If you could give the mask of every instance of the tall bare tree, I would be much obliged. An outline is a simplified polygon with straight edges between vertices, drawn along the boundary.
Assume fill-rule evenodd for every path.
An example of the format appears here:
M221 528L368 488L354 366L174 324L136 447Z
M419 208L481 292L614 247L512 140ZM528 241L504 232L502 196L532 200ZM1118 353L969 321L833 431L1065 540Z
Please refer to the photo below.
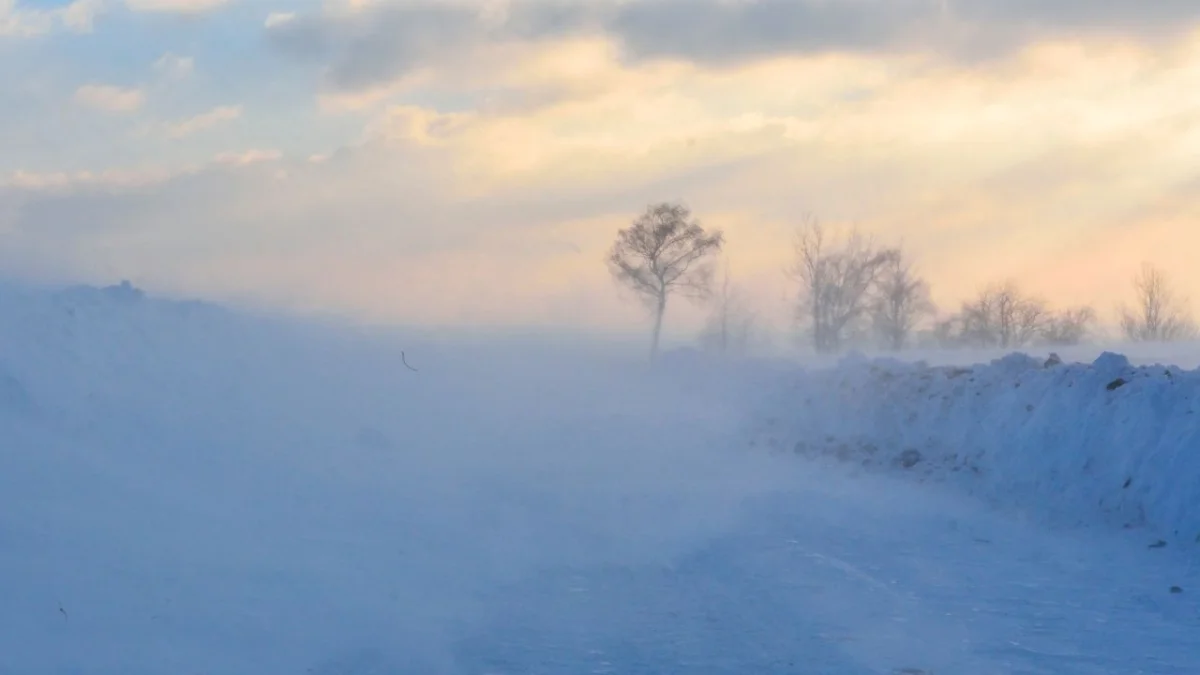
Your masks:
M651 311L654 318L651 352L652 359L657 357L664 315L669 297L676 293L693 298L706 298L711 292L712 268L705 259L721 250L724 244L724 235L721 231L706 232L692 215L688 207L680 203L659 203L650 205L634 222L631 227L620 230L608 257L608 265L615 279L630 288Z
M964 304L961 312L962 338L965 343L983 347L997 347L1006 348L1022 346L1030 342L1042 332L1049 314L1044 302L1039 299L1023 295L1013 282L1009 282L984 289L977 298Z
M1136 298L1135 308L1124 307L1120 308L1120 323L1123 332L1128 339L1136 341L1173 341L1197 337L1197 326L1187 311L1185 301L1177 297L1165 273L1150 263L1145 263L1133 281Z
M840 349L849 335L860 328L870 309L871 294L884 268L897 254L895 250L877 247L874 242L855 231L835 246L828 241L823 226L813 216L806 216L797 232L794 244L796 259L788 274L799 284L798 317L804 325L816 351L824 353L834 352Z
M711 310L700 338L701 346L707 350L726 355L743 355L748 352L753 337L756 317L753 311L748 308L747 303L741 291L731 280L728 261L726 259L721 282L713 293Z
M897 351L905 348L914 330L922 319L933 314L936 309L931 297L929 286L913 269L900 249L894 249L893 254L885 261L876 281L875 297L871 309L873 326L877 336L886 348Z

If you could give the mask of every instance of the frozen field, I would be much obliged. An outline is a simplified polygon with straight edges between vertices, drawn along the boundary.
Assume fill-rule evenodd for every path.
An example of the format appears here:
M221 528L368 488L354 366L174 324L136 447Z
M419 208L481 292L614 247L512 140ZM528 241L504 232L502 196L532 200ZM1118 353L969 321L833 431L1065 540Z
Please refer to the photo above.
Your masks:
M1200 375L1187 370L1130 366L1120 358L1043 369L1042 356L960 371L855 361L811 372L783 362L722 365L676 355L651 373L617 349L559 341L370 336L85 288L65 293L4 288L0 301L0 673L15 675L519 673L1121 674L1200 673L1199 435L1192 409ZM907 449L921 457L905 469Z

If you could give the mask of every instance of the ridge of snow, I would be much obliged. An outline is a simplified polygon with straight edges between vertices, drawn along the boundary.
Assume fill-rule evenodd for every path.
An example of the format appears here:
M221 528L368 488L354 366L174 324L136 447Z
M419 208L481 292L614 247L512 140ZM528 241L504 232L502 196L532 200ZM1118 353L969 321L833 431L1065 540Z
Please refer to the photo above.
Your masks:
M973 367L941 366L851 355L834 367L796 373L758 425L752 445L818 458L831 458L870 469L887 469L915 475L919 480L951 483L990 502L1063 523L1086 524L1098 521L1125 528L1144 526L1188 544L1200 540L1200 371L1161 365L1133 366L1124 355L1106 352L1090 363L1052 363L1019 352Z

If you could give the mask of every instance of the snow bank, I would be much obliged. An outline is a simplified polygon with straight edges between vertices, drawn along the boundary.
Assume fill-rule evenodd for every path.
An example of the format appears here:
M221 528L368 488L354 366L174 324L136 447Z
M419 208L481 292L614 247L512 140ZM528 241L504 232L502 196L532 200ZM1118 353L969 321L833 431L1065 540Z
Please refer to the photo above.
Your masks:
M1200 373L1171 366L1134 366L1123 356L1105 352L1091 364L1063 364L1015 354L975 367L939 366L850 356L835 368L798 373L764 419L752 444L812 457L831 458L869 468L887 468L912 474L920 479L950 482L987 499L1062 522L1104 522L1128 528L1144 526L1187 542L1197 541L1200 530Z

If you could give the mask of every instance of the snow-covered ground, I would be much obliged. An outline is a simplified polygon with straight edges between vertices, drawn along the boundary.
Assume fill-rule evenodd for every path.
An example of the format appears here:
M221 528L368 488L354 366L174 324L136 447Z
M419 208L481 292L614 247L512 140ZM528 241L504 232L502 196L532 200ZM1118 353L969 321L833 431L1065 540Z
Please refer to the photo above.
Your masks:
M1090 363L1069 363L1015 353L977 366L937 366L849 357L836 368L798 372L773 405L764 406L756 444L809 457L830 458L865 468L900 470L925 481L948 482L990 501L1050 522L1086 525L1098 523L1150 532L1171 542L1200 549L1200 370L1186 371L1171 365L1132 365L1125 356L1105 352Z
M770 362L721 364L678 354L648 372L636 353L560 340L443 339L351 331L143 298L128 289L51 291L4 287L0 300L0 674L81 674L688 673L1189 673L1200 672L1200 580L1185 529L1195 524L1196 475L1186 450L1200 446L1187 410L1197 374L1134 369L1110 358L1095 367L1032 368L1015 358L965 374L900 365L849 363L828 372ZM857 466L868 443L883 457L920 449L918 465L854 474L822 451L842 446ZM807 438L819 459L797 458L794 443ZM929 470L957 453L970 468ZM1063 529L1063 515L1094 527ZM1116 376L1130 384L1107 391Z

